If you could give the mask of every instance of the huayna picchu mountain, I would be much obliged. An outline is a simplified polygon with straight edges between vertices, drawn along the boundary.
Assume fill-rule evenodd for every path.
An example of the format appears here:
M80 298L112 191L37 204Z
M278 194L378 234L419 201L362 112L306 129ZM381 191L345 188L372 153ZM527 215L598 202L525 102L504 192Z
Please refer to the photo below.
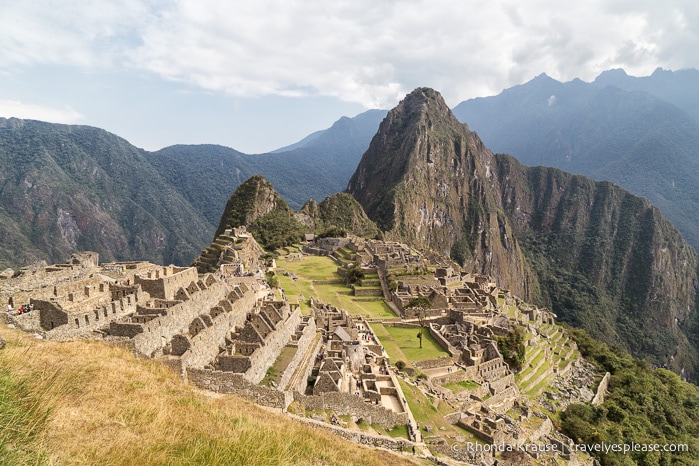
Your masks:
M647 200L635 196L609 182L599 182L551 168L527 168L508 155L493 154L467 126L458 122L437 91L421 88L412 92L386 116L346 189L363 205L368 215L385 233L386 237L447 253L470 269L490 275L524 299L549 306L563 320L580 326L611 345L620 346L658 365L664 365L695 381L699 364L699 322L696 294L698 261L696 251L684 241L680 233Z

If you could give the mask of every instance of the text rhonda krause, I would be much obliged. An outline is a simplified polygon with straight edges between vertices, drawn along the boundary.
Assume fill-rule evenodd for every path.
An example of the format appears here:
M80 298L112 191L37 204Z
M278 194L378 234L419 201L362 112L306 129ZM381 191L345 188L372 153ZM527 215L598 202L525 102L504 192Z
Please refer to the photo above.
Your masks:
M619 453L626 454L634 452L685 452L689 451L688 444L642 444L638 443L622 444L606 443L585 444L574 444L570 446L570 451L593 453ZM455 451L488 452L502 452L519 451L532 453L543 452L555 452L559 451L559 444L555 443L545 444L530 443L517 446L503 443L485 444L468 442L464 444L456 444L451 447Z

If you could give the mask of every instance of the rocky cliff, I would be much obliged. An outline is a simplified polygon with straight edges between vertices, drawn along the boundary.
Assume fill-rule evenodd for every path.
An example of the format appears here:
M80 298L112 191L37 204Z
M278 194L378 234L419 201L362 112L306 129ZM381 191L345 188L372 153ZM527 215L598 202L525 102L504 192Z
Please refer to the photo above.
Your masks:
M507 155L494 155L467 126L458 122L437 92L424 88L413 91L385 118L346 189L363 205L368 215L385 231L386 236L450 254L468 269L488 274L523 298L552 307L562 320L584 327L595 336L690 377L696 373L699 361L697 346L697 254L652 204L610 183L594 181L554 169L525 167Z
M382 123L349 183L347 191L363 205L368 215L385 232L387 238L404 241L418 247L432 249L456 259L468 269L494 276L520 296L529 297L532 293L534 276L523 255L519 244L500 204L500 197L493 154L483 145L478 136L456 120L439 94L434 90L422 88L416 90L390 112Z

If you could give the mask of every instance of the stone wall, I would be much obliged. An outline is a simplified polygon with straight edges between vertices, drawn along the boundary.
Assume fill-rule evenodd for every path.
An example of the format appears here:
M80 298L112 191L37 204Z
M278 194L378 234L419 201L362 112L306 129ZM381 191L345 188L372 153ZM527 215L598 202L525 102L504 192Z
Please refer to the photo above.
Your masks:
M456 348L449 343L444 337L439 330L438 324L433 325L430 323L429 328L430 333L437 342L453 357L460 359L461 352Z
M477 451L473 449L469 449L466 444L457 444L453 446L445 445L430 445L430 450L435 453L443 455L464 463L477 465L492 464L492 456L489 452Z
M206 369L190 368L186 369L187 380L202 388L221 393L235 394L259 405L264 406L281 409L286 409L289 404L293 401L293 395L289 392L284 392L270 387L260 386L250 382L243 374Z
M435 359L419 361L414 364L417 368L424 370L424 369L428 369L446 367L453 365L454 363L453 359L448 357L443 358Z
M8 303L12 302L13 307L17 308L22 304L29 303L32 298L47 300L56 296L54 292L56 286L66 286L71 283L87 279L94 272L92 268L88 268L81 266L68 266L56 268L41 268L33 271L25 270L21 271L19 276L0 280L0 301L6 310Z
M268 335L264 344L249 356L250 363L250 367L245 373L245 377L254 384L259 383L264 377L269 367L273 365L283 348L290 340L292 335L302 319L300 308L296 308L294 312L284 320L278 323L275 330Z
M293 415L289 415L297 421L313 427L326 430L355 443L368 446L375 448L381 448L398 452L410 452L416 444L405 439L395 439L390 437L368 434L360 431L347 429L324 422Z
M375 405L367 402L362 398L349 393L339 392L330 392L307 396L294 391L294 400L297 401L309 410L316 410L331 409L338 415L355 415L365 419L370 423L377 423L387 430L391 430L397 425L407 425L409 421L409 416L407 412L397 413L380 405Z
M434 384L443 385L450 382L457 382L469 380L474 380L478 378L477 369L474 365L469 367L461 367L461 369L451 373L438 377L433 378L432 381Z
M609 383L611 375L608 371L603 377L598 387L595 395L591 403L594 406L601 405L604 401L605 396Z
M353 286L353 292L354 296L383 296L383 291L379 288L365 288L361 287Z
M310 362L311 367L315 358L305 358L310 346L314 341L316 334L316 328L315 319L311 318L304 324L300 324L303 326L301 334L293 345L297 346L297 351L284 372L279 383L279 387L284 388L289 384L293 375L299 367L299 364L305 359Z
M308 377L311 376L314 368L314 362L322 347L324 343L321 337L315 346L312 350L306 367L304 372L297 381L296 385L288 387L290 391L297 391L301 393L305 393L308 382Z
M218 305L221 298L227 296L227 288L225 284L215 280L208 288L194 293L185 301L180 302L166 309L158 309L160 316L145 316L137 322L127 319L110 323L110 334L129 337L133 339L132 347L134 351L148 357L155 357L175 335L188 333L191 322L202 313L207 313L212 308ZM249 297L244 301L236 304L241 307L246 307L249 300L254 300L254 292L248 291L244 294Z
M193 267L183 268L172 266L168 266L158 270L150 271L146 274L135 275L134 284L140 284L143 290L147 292L153 297L168 300L174 299L177 292L180 288L187 288L192 282L197 283L199 279L197 269Z
M551 433L554 429L551 419L547 417L538 428L533 431L529 436L529 442L533 443L538 441L541 438Z
M211 321L211 325L201 330L194 336L190 338L190 348L181 356L183 367L197 367L202 368L213 361L218 354L220 346L225 345L225 339L229 332L238 325L242 325L245 319L247 313L255 305L255 299L254 292L249 291L233 302L226 300L225 303L228 303L229 312L213 313L215 316Z
M35 312L39 311L41 328L46 330L46 339L61 340L75 337L85 332L99 329L127 315L136 311L137 303L140 295L136 293L117 300L105 303L95 307L87 306L83 309L77 308L70 312L65 310L55 301L31 300L35 308Z

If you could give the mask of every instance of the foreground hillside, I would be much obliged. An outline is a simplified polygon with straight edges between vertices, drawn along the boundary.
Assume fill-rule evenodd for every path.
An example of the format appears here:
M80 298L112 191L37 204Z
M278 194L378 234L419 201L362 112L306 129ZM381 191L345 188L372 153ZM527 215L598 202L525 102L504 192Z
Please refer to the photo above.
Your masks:
M0 352L0 464L103 464L122 465L145 464L218 464L222 465L321 464L409 464L406 460L388 453L359 447L330 434L312 429L232 396L209 396L185 384L164 366L156 362L139 360L126 351L97 341L47 342L1 325L0 336L8 342Z

